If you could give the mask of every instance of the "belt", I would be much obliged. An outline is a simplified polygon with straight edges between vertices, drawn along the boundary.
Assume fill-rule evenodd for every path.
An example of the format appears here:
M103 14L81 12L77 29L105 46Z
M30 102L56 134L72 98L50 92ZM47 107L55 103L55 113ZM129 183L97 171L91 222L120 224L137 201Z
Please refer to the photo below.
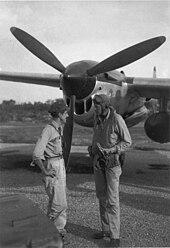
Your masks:
M46 160L55 159L62 159L63 157L63 155L56 155L58 156L50 157L46 157Z

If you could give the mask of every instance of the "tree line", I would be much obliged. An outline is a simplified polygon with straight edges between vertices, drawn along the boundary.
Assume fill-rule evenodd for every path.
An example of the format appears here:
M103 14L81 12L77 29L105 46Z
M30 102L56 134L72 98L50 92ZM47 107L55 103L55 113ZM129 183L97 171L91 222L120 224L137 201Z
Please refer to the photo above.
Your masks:
M26 103L21 103L19 104L15 102L17 101L10 99L12 100L4 100L0 105L0 122L17 121L46 121L50 117L48 113L48 110L51 104L55 102L57 100L48 100L44 103L37 101L39 102L30 103L32 102ZM170 112L170 100L168 103L168 112ZM159 106L156 107L159 109Z
M51 104L57 100L48 100L44 103L40 102L36 102L32 103L31 102L27 103L16 103L16 101L11 99L12 100L4 100L0 105L0 122L15 121L35 121L37 120L42 121L47 119L49 115L48 114L48 110Z

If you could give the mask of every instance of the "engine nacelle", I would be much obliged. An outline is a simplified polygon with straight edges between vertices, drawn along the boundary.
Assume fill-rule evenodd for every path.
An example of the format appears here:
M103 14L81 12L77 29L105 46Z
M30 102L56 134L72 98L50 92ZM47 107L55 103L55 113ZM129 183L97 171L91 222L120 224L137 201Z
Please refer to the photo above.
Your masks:
M170 142L170 114L169 114L166 112L159 112L161 113L156 113L151 115L146 121L144 126L145 130L146 133L149 138L157 142L161 143L165 143Z

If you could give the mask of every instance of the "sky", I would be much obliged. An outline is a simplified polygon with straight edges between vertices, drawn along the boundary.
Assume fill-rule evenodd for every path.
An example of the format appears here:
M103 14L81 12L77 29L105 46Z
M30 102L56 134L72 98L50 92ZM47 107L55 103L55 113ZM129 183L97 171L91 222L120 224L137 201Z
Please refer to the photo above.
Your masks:
M41 42L66 66L73 62L86 59L89 60L94 60L99 62L116 53L130 46L148 39L162 35L166 36L166 42L159 48L147 56L123 68L127 76L138 77L152 77L154 65L157 69L157 76L163 78L170 77L170 1L115 1L110 1L0 1L0 70L15 72L60 73L48 65L41 61L23 47L10 32L10 27L14 26L23 29ZM17 103L28 102L35 102L39 101L44 102L50 99L52 100L62 97L62 91L56 88L3 81L0 81L0 101L14 99Z

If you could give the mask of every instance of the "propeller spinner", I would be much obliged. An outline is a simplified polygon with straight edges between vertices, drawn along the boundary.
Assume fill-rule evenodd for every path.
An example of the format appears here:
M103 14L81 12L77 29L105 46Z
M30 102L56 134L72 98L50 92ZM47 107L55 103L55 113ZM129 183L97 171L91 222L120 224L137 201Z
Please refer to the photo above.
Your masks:
M71 146L72 139L73 123L74 108L76 99L80 99L84 98L89 95L92 91L95 85L96 80L95 75L113 70L114 70L129 64L145 56L150 53L156 49L165 42L166 38L162 36L147 40L130 47L119 52L106 59L99 63L87 61L81 61L81 63L85 63L81 67L79 62L74 63L65 68L64 66L51 51L40 42L36 39L24 31L20 29L15 27L11 27L11 31L18 41L24 46L32 53L41 60L62 73L61 80L61 85L63 90L67 97L70 97L70 111L68 119L64 129L64 135L66 143L66 147L64 155L66 166L67 167L69 159L69 155Z

